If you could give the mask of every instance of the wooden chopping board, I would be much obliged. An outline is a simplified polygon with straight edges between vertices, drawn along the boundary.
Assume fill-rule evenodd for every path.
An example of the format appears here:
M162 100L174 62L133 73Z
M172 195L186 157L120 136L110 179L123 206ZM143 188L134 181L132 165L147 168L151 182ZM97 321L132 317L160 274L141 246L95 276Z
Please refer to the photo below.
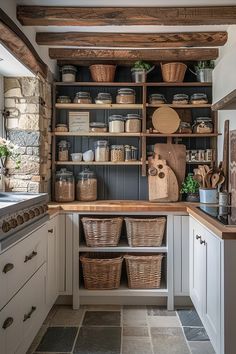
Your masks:
M234 131L230 131L230 185L231 201L231 205L234 207L236 207L236 130L232 130ZM231 213L231 217L235 222L236 218L236 214L234 210L235 209L232 209Z
M157 156L153 158L149 158L149 173L148 177L149 193L149 200L153 202L174 202L178 201L179 197L179 188L177 179L172 169L167 165L165 160L160 160Z
M223 159L222 166L223 172L225 179L225 181L222 186L222 190L228 192L229 188L228 182L229 178L229 138L229 120L226 120L224 123L224 134L223 153Z
M183 181L184 181L186 170L186 146L182 144L155 144L154 148L154 152L156 156L160 156L161 159L166 160L167 165L172 169L176 176L178 181L179 187L180 189Z
M180 118L177 112L173 109L169 107L160 107L154 111L152 118L152 123L154 128L159 132L165 134L171 134L176 132L179 127L180 122Z

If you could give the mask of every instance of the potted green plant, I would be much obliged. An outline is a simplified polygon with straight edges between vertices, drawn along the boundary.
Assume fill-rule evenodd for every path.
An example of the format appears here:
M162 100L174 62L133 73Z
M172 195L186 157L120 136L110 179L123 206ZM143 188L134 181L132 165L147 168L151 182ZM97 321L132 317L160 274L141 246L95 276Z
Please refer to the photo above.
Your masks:
M199 200L199 185L198 181L193 178L193 174L188 174L183 183L182 182L181 194L187 194L186 201L191 202L198 202Z
M197 80L200 82L212 82L212 72L214 68L214 62L213 60L210 60L206 61L199 61L195 67L195 75L197 76Z
M146 82L147 74L153 70L155 66L152 66L148 63L140 60L135 62L133 67L131 68L132 78L134 82L139 83Z
M15 163L15 168L19 170L20 164L20 158L19 147L13 143L11 141L4 138L0 137L0 191L3 192L5 191L5 177L7 173L7 169L6 167L8 158L14 161Z

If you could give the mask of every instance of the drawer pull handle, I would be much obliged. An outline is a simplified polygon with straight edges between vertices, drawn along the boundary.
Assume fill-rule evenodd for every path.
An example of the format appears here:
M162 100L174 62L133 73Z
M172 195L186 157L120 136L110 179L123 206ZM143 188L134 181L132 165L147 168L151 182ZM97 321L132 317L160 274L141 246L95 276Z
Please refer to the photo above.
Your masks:
M36 306L32 306L32 307L29 313L24 315L24 317L23 322L24 322L31 318L31 316L36 310Z
M10 271L14 268L14 264L10 263L8 263L4 266L3 270L3 274L4 272L5 274Z
M49 233L53 233L53 229L49 229L48 231Z
M32 259L33 258L38 254L36 253L38 252L34 251L30 254L31 255L25 256L25 259L24 263L25 263Z
M201 239L201 236L200 235L196 235L196 240Z
M204 240L200 240L200 244L203 245L201 244L206 245L206 241Z
M4 330L11 326L13 324L14 320L12 317L8 317L4 322L2 326L2 327Z

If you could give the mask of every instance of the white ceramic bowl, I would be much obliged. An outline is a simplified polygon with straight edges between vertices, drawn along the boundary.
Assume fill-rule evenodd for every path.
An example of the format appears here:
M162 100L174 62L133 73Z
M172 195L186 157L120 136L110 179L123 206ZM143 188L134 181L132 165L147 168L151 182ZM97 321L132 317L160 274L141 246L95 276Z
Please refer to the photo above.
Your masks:
M82 161L82 158L83 154L81 153L72 153L71 156L72 161L78 161L78 162Z

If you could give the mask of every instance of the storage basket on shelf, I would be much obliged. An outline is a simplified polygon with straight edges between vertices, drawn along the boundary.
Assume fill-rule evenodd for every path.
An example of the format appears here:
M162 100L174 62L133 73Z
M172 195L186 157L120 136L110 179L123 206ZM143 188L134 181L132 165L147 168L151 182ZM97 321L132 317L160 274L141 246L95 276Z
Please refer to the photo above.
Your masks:
M161 246L165 229L166 221L166 217L159 217L157 218L147 219L125 218L127 233L128 242L130 247L157 247Z
M98 82L112 82L114 81L116 66L116 65L95 64L94 64L89 67L93 81Z
M185 74L187 67L184 63L174 62L172 63L161 64L162 75L164 83L165 82L183 82Z
M161 271L163 255L159 254L157 255L126 255L124 256L126 263L126 267L128 279L128 287L134 289L143 289L156 288L160 288L161 282Z
M113 218L104 218L106 219L99 218L95 218L84 217L82 220L85 235L86 245L90 247L100 247L107 246L105 247L113 246L117 246L119 241L122 226L123 218L119 217Z
M115 289L119 288L120 284L121 273L123 257L117 254L87 253L88 254L81 255L80 258L82 264L84 284L84 288L91 290Z

